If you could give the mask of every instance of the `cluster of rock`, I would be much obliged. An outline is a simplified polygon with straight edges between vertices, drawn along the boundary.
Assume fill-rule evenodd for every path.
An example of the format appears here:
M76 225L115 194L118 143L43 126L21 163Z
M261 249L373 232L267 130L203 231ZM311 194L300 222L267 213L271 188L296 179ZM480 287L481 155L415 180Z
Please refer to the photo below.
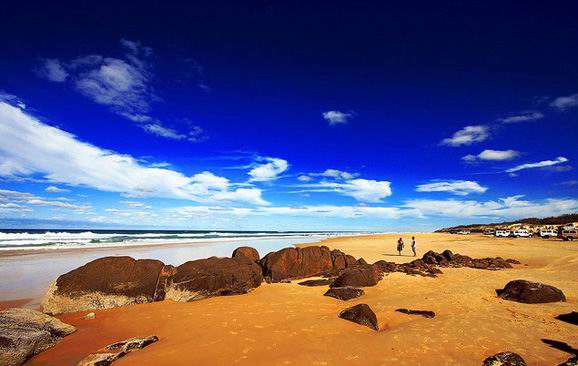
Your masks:
M145 338L136 337L121 341L107 346L89 355L79 362L77 366L107 366L134 350L141 349L149 345L158 341L158 337L154 336L143 337Z
M503 352L486 358L483 362L483 366L527 366L527 365L523 358L519 355L515 353L511 352Z
M0 365L21 365L30 357L43 351L55 345L64 337L76 331L75 327L62 322L55 318L34 310L26 309L14 308L0 311Z

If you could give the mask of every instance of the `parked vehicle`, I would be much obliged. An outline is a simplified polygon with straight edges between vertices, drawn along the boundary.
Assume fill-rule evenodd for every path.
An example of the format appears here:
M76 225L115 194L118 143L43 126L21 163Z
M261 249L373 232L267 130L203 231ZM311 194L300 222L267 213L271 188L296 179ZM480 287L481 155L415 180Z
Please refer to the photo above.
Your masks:
M576 239L578 239L578 230L577 228L569 227L562 227L564 228L560 228L558 235L559 237L565 241L572 241Z
M512 236L517 238L522 237L530 237L530 234L528 230L524 229L518 229L514 231L513 230Z
M543 229L542 231L541 229L539 234L541 238L550 238L557 237L558 235L558 233L553 229Z
M497 237L509 237L511 235L511 231L509 230L496 230L495 235Z
M456 233L459 235L469 235L470 233L470 231L466 230L461 230Z

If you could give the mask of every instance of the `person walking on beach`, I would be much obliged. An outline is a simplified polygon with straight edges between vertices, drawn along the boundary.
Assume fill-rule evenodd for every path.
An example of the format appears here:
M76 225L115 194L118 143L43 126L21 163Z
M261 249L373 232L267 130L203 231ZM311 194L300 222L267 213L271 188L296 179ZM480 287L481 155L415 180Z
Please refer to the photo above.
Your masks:
M403 252L404 247L404 243L402 239L403 238L399 238L398 242L397 243L397 250L399 254L400 257L401 255L402 250Z
M413 252L413 256L416 257L417 253L416 255L416 242L415 237L412 237L412 241L411 248Z

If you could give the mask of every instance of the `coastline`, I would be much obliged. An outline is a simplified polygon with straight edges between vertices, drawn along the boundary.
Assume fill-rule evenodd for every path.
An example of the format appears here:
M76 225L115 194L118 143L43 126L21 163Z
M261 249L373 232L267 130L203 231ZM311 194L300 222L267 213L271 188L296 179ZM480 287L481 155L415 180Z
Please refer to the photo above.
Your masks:
M338 365L346 364L465 365L480 365L483 359L498 352L511 351L523 355L529 365L552 365L568 360L568 354L548 346L541 339L550 339L574 345L578 342L574 326L554 319L557 314L573 311L578 305L578 284L574 276L578 269L578 246L572 243L535 239L499 239L481 236L460 236L445 234L416 234L419 255L428 250L440 251L446 249L478 258L492 256L518 259L523 263L512 269L490 271L467 268L442 268L443 273L435 278L409 276L401 273L389 274L375 286L364 288L366 295L346 302L323 296L327 287L306 287L298 285L299 280L288 283L263 284L248 294L217 297L186 303L167 301L96 311L96 320L82 319L86 312L64 314L57 317L77 327L78 331L47 351L31 359L26 365L74 365L87 354L107 344L134 336L157 335L160 341L142 350L130 354L117 361L118 365L205 364ZM394 253L396 239L401 235L407 241L412 234L387 234L330 239L322 243L371 262L381 259L400 263L414 260L407 249L402 257ZM543 282L563 289L568 302L543 304L521 304L496 298L495 291L509 281L520 278ZM380 327L379 333L336 317L342 309L359 303L368 303L376 313ZM433 310L437 315L433 320L397 313L398 308ZM309 246L317 243L302 243L298 246Z

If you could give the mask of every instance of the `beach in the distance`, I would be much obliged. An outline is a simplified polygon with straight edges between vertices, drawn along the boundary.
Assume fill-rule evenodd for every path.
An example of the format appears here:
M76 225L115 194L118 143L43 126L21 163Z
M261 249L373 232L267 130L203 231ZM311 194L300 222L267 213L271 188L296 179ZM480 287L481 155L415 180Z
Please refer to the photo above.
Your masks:
M85 311L57 316L62 320L77 327L77 331L52 348L32 358L26 365L73 365L94 350L121 339L137 336L157 335L160 341L140 351L131 353L115 362L119 365L162 365L177 364L250 365L255 364L288 365L477 365L488 356L507 350L523 355L529 365L555 365L567 359L569 355L544 343L543 339L575 344L578 339L573 325L554 319L556 315L573 311L578 304L578 248L574 243L536 238L498 238L478 235L423 234L384 234L378 235L331 238L320 243L373 263L381 259L398 263L414 260L408 247L400 257L395 251L395 242L401 235L406 241L415 235L418 243L418 256L429 250L440 252L446 249L475 258L499 256L518 260L522 263L511 269L492 271L467 268L442 268L443 273L435 278L390 273L375 286L364 288L365 296L345 302L324 296L327 287L306 287L298 285L299 279L288 283L263 284L248 294L233 296L224 296L184 303L167 300L159 302L95 311L96 319L84 320ZM568 301L544 304L522 304L497 298L496 291L512 279L524 279L547 283L563 289ZM366 303L375 311L379 324L379 332L338 318L339 311L358 303ZM437 314L433 320L395 312L399 308L430 310Z

